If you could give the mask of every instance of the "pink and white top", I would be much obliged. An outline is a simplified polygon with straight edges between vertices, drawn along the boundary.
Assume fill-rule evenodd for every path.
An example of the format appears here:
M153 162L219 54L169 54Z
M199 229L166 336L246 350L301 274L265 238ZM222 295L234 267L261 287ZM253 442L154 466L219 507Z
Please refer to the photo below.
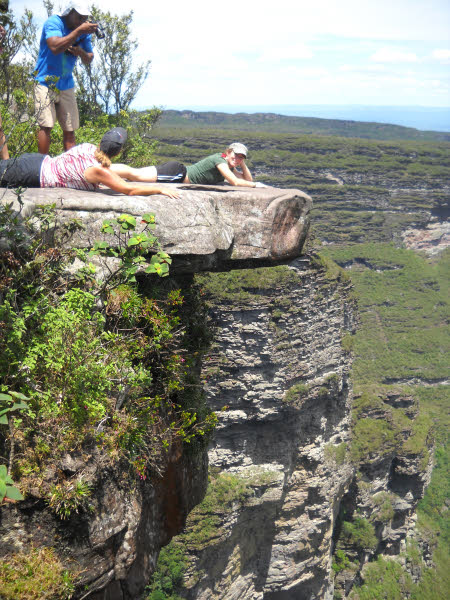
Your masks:
M94 157L96 146L88 142L78 145L58 156L54 157L46 156L42 163L40 173L40 187L64 187L92 191L98 190L98 185L90 183L84 178L84 172L87 168L100 165Z

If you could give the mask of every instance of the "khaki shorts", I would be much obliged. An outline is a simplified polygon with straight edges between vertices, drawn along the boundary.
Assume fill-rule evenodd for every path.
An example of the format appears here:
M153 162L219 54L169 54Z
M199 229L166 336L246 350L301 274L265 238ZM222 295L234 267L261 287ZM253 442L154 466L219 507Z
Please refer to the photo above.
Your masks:
M36 83L34 90L36 116L39 126L51 128L55 125L57 119L64 131L74 131L79 128L79 117L74 88L60 91L51 89L44 85Z

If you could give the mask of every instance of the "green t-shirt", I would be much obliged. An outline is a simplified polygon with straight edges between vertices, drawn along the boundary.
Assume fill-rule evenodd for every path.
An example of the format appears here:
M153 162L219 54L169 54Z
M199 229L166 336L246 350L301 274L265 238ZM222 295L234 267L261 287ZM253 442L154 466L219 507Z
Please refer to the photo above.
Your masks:
M211 155L192 165L187 167L187 173L190 183L199 184L215 184L224 181L224 177L216 167L219 164L228 162L221 156L220 152L216 154Z

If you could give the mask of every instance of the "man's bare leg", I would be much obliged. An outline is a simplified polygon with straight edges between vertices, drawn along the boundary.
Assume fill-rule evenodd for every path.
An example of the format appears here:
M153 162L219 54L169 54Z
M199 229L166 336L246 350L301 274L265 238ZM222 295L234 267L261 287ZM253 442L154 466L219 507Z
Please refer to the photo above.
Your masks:
M6 141L6 138L2 129L2 123L1 114L0 117L0 159L5 160L9 159L10 158L8 149Z
M72 148L76 145L75 132L73 131L63 131L63 142L64 150L66 151Z
M50 143L51 139L50 137L51 129L50 127L40 127L38 134L38 152L45 155L49 154Z
M10 157L7 145L5 136L2 130L0 128L0 159L5 160L9 159Z

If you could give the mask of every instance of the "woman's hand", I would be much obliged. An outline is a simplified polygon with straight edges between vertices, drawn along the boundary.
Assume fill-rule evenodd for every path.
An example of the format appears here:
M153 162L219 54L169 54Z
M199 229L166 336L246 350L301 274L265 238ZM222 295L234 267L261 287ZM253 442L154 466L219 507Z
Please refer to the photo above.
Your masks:
M168 187L160 187L159 189L159 193L167 196L171 198L177 199L180 198L180 193L176 189L172 189Z

